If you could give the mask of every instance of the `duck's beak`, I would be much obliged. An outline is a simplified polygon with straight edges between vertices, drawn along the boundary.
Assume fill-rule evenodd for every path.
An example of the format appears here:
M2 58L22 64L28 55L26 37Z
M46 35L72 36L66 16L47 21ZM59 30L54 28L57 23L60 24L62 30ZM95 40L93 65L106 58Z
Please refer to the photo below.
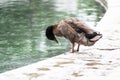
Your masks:
M54 39L55 42L58 43L57 39Z

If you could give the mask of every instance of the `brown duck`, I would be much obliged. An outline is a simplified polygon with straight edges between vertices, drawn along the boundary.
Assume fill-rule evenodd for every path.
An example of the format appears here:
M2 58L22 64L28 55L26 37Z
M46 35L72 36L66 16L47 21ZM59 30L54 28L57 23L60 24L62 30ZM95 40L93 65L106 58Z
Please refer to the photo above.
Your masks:
M79 52L80 44L87 46L91 46L95 44L95 42L99 40L102 36L102 34L98 33L92 29L87 25L83 22L75 18L66 18L68 19L64 19L62 20L58 23L54 25L48 26L46 30L46 36L49 40L53 40L57 42L58 44L58 42L55 36L65 37L67 39L71 42L72 46L72 52L73 54L75 50L74 49L75 43L79 43L78 44L77 52L78 50Z

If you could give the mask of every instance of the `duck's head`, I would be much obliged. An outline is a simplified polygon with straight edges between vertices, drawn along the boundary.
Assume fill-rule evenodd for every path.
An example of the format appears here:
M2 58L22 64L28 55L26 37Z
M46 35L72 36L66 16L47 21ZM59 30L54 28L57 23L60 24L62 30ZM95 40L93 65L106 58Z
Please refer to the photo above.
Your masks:
M53 32L53 30L55 26L56 25L50 25L52 26L48 26L46 30L46 37L50 40L52 40L58 43L58 42Z

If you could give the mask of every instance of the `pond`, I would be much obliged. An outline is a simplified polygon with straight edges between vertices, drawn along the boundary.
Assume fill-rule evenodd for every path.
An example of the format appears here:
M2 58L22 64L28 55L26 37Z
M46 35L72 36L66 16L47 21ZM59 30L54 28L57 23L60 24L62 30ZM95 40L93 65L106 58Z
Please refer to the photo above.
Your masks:
M99 5L98 3L93 0L67 0L0 0L0 73L3 72L23 66L42 60L58 55L70 50L70 44L66 39L62 38L60 38L58 39L61 44L62 45L59 45L54 42L48 40L45 36L45 30L49 25L54 24L60 21L61 19L71 17L75 17L84 21L89 25L92 26L96 26L97 23L101 18L104 14L105 12L104 8Z

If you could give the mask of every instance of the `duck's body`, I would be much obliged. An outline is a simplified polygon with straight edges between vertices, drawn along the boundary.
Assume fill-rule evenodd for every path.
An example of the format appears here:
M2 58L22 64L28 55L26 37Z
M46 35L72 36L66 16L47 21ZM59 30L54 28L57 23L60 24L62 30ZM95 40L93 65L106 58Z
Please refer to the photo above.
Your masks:
M46 31L46 35L48 39L57 41L54 35L62 37L64 37L69 40L72 44L72 54L74 51L74 44L77 43L78 43L78 46L77 51L79 51L79 48L80 44L87 46L90 46L96 44L94 43L102 37L100 35L99 39L93 39L93 41L90 41L91 36L92 38L96 36L98 36L93 34L95 31L87 26L86 24L82 22L75 18L70 18L62 20L61 20L59 23L48 27Z

